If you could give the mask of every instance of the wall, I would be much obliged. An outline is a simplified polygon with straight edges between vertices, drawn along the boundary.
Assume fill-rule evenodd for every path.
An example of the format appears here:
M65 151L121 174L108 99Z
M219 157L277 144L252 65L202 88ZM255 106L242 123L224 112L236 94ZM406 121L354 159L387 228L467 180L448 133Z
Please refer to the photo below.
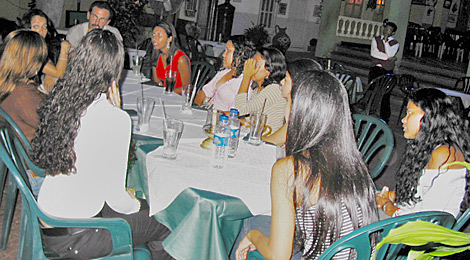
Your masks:
M28 8L27 4L31 1L29 0L0 0L0 6L3 8L0 8L0 16L9 20L16 21L17 16L18 17L22 17L24 13L26 13L28 9Z

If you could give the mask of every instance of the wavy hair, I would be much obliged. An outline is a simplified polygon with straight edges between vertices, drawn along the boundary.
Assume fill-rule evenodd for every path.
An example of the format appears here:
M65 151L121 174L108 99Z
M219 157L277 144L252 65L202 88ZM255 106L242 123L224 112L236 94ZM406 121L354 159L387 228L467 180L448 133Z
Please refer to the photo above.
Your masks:
M271 84L279 84L285 78L287 69L286 59L282 52L275 48L267 47L269 48L260 48L258 51L266 62L265 67L271 74L263 82L262 86L267 86Z
M243 69L245 61L253 57L256 53L256 48L255 44L251 41L247 41L244 37L235 36L231 36L229 40L232 41L233 45L234 45L235 49L233 56L232 67L235 67L236 69L235 75L232 77L236 78L240 76L243 72Z
M451 99L446 96L446 94L439 90L431 88L424 88L413 92L408 99L424 111L424 115L421 121L420 129L415 138L407 140L407 145L397 174L396 195L396 202L400 203L413 204L419 202L420 198L416 196L419 179L423 171L431 158L432 153L435 148L442 145L446 145L461 150L465 157L465 161L470 159L470 152L468 144L469 140L468 132L460 115L454 108ZM469 207L470 203L470 196L469 191L470 181L467 176L466 194L461 205L462 211Z
M304 257L314 259L322 253L322 248L325 242L332 243L339 239L342 222L342 206L345 206L351 218L354 230L378 220L375 198L375 186L370 177L365 163L360 152L357 148L347 93L343 85L333 74L323 71L308 71L300 74L294 84L298 85L293 98L293 104L288 125L286 148L287 156L292 155L294 162L294 202L296 210L303 208L301 217L305 222L313 223L312 235L314 242L310 250L304 253ZM310 199L316 181L320 181L319 197L316 206L316 213L312 220L307 220L307 209L310 205ZM301 240L308 240L303 233ZM359 222L359 213L364 218Z
M75 165L76 157L74 150L74 144L80 125L80 118L88 107L101 93L105 93L113 81L117 81L123 68L124 58L124 51L122 43L110 31L95 29L88 33L82 40L68 63L64 76L58 80L52 91L38 110L39 122L36 136L32 141L32 157L38 165L46 170L46 174L51 175L76 173Z
M47 47L45 41L38 33L28 30L21 30L12 31L7 37L7 42L4 51L0 60L0 96L2 99L8 94L14 90L17 84L21 83L26 83L35 77L45 61L47 57Z
M163 29L167 35L168 38L173 37L172 41L171 41L168 55L167 60L167 64L170 64L171 60L168 60L175 55L176 51L180 49L177 42L177 34L174 26L170 23L163 20L160 20L162 21L158 21L152 28L152 32L156 27L159 27ZM161 50L155 50L153 47L152 56L152 62L153 66L157 66L158 59L161 52Z

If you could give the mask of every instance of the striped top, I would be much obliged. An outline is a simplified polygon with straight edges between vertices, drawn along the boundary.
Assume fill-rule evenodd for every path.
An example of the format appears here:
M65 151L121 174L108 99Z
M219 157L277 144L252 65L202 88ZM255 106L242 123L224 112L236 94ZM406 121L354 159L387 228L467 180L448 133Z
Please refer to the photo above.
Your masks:
M239 110L239 115L244 115L249 114L253 112L257 112L262 110L264 102L267 101L263 112L267 115L267 120L266 124L272 128L272 133L278 130L284 123L284 114L285 106L287 102L286 98L282 97L281 88L280 84L270 84L260 91L259 92L259 88L255 89L250 100L248 100L248 93L241 93L237 94L235 103L235 107Z
M302 217L303 207L297 207L296 214L296 225L300 230L305 237L304 246L304 254L312 248L316 242L313 237L313 233L314 225L313 220L315 216L316 212L316 205L309 207L303 219ZM344 203L342 203L341 213L342 215L342 225L340 231L340 238L341 238L354 231L353 225L350 217L346 207ZM356 259L355 254L351 254L350 258L350 250L344 250L335 255L336 256L332 259L339 260ZM325 242L322 247L322 253L330 246L329 240L331 236L328 234ZM362 212L358 206L359 226L363 226L363 219ZM303 260L307 258L302 257Z

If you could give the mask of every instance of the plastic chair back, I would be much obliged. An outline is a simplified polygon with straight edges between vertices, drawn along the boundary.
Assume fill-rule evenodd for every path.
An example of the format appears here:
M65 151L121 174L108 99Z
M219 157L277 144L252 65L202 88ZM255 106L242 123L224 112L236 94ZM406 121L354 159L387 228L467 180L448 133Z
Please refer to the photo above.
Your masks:
M317 260L323 260L332 259L335 254L346 249L354 249L357 253L357 259L370 259L373 251L373 246L371 243L371 235L376 234L379 236L377 243L390 232L390 230L398 227L410 221L418 221L418 220L431 222L442 226L448 228L452 227L455 222L455 218L450 214L446 212L434 212L423 212L391 218L374 223L356 230L333 243ZM376 260L389 259L397 259L399 251L402 249L401 245L385 245L376 254Z
M359 114L353 114L354 126L354 130L358 147L366 163L369 164L374 156L381 150L383 150L381 159L375 168L369 170L371 178L376 178L381 172L385 166L392 152L394 144L393 134L389 127L379 119L372 116Z
M365 114L369 115L370 114L376 114L380 115L380 111L375 111L376 109L380 110L380 104L384 95L390 93L398 82L398 77L394 75L390 74L385 74L387 75L380 76L372 80L369 84L368 89L364 97L366 102Z
M423 212L397 217L391 218L374 223L358 229L336 241L329 247L316 260L325 260L332 259L335 254L347 249L353 249L356 251L357 255L356 259L370 259L373 253L374 243L371 242L371 238L374 236L378 238L377 243L390 232L390 230L398 227L410 221L427 221L449 228L454 224L455 219L451 214L444 212L431 211L429 212ZM385 245L376 253L376 260L384 260L382 259L392 260L398 258L398 254L403 247L400 245ZM257 251L251 251L248 256L247 260L264 260L265 258Z
M110 255L99 259L134 259L132 243L132 236L130 227L125 220L117 218L104 218L72 219L54 218L44 213L40 210L34 197L27 184L28 180L23 175L19 162L23 158L19 158L17 154L10 138L9 128L3 127L0 130L1 139L0 144L0 158L8 168L18 187L22 196L22 211L20 231L20 236L18 244L18 252L17 259L48 259L52 255L43 249L39 219L50 225L55 227L105 229L109 230L112 237L113 246L113 250ZM150 259L150 254L147 249L139 248L139 256L144 257L141 259Z
M191 62L191 81L194 85L198 74L199 74L199 77L196 88L198 90L201 88L213 78L216 72L214 66L213 67L210 63L203 61L193 61L195 62Z
M459 79L458 79L456 83L454 88L455 90L463 92L467 94L470 94L470 77L463 77Z
M350 103L355 103L356 99L357 91L357 76L353 73L349 71L341 69L336 69L331 72L343 83L343 84L347 91Z
M463 228L470 218L470 209L467 209L467 210L460 214L459 215L455 224L452 228L454 230L459 231Z

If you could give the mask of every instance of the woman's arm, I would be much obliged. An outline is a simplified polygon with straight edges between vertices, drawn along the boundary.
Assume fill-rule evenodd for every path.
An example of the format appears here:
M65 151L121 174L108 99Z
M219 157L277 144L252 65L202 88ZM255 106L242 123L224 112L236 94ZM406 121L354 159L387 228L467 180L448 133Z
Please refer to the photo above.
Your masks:
M243 73L243 77L242 82L240 86L238 94L244 93L248 93L248 89L250 85L252 77L254 76L259 69L259 68L256 64L256 60L252 58L245 61Z
M450 163L456 161L465 161L463 154L460 150L456 150L454 147L450 147L450 148L446 145L442 145L434 150L431 155L431 158L426 166L427 169L438 169L442 166L447 163ZM464 168L464 166L460 165L454 165L448 168L451 169L455 169Z
M266 137L262 137L262 139L264 142L268 142L277 145L283 145L286 143L287 127L287 123L285 123L281 128L274 133Z
M271 196L272 210L270 236L265 236L260 230L251 230L242 240L236 252L236 256L237 260L246 259L248 252L256 249L267 259L290 259L292 255L295 224L295 211L293 199L293 164L291 156L277 161L272 169L271 184Z
M258 94L252 96L251 100L247 100L249 94L245 93L240 93L236 95L235 102L235 107L239 110L239 114L242 115L248 114L255 111L262 111L264 103L266 107L269 106L278 100L280 95L280 90L275 89L280 87L276 85L270 85L265 88L261 90ZM265 103L266 99L266 105Z
M50 61L43 68L42 72L47 75L57 78L62 77L65 71L68 60L68 54L71 46L69 42L67 41L62 41L61 45L61 49L58 61L55 67Z
M191 71L189 59L185 56L183 54L178 60L178 70L179 72L182 85L182 87L180 88L176 88L175 91L176 93L181 94L184 87L190 84L191 76Z

